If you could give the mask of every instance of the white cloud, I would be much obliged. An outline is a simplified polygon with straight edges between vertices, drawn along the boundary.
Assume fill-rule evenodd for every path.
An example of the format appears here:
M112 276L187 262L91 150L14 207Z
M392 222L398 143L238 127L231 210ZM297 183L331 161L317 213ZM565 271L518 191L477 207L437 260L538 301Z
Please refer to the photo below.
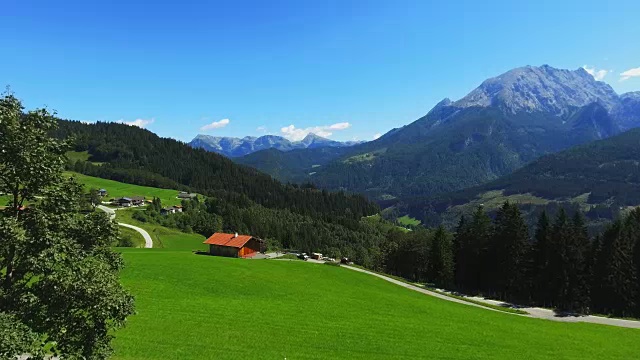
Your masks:
M347 122L343 122L341 123L337 123L329 126L328 129L331 130L343 130L348 128L352 125L351 124Z
M350 127L352 125L347 122L343 122L330 125L310 127L304 128L297 128L293 125L281 128L281 132L283 136L293 141L297 141L301 140L310 133L313 133L319 136L328 138L328 137L332 136L333 132L338 131L344 130Z
M136 126L142 128L147 128L145 127L153 123L154 123L155 119L154 118L148 119L142 119L138 118L138 119L131 121L126 121L122 119L115 121L116 123L127 124L125 125Z
M205 125L200 128L200 130L204 131L216 129L225 127L226 126L230 123L230 119L223 119L221 120L212 122L212 123Z
M591 67L587 65L584 65L583 68L588 73L593 76L595 80L600 81L602 81L607 75L610 71L608 70L602 69L598 70L594 67Z
M260 126L256 128L256 131L260 133L267 133L268 131L266 127L264 126Z
M633 68L623 72L619 75L621 76L620 81L624 81L629 79L633 77L640 77L640 67L636 68Z
M374 133L373 140L375 140L381 137L383 135L380 133L376 133L375 135Z

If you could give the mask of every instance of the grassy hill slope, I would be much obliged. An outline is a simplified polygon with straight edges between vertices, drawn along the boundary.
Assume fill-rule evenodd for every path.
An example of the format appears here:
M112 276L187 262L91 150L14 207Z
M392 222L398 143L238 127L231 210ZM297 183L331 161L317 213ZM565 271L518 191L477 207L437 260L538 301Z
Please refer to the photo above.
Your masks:
M141 222L133 218L133 213L146 210L139 208L134 209L120 210L116 211L116 220L125 223L140 227L149 233L153 241L153 248L170 248L176 250L206 250L206 245L202 244L205 239L202 235L194 233L184 233L177 229L169 228L157 224L145 223Z
M264 359L335 358L364 359L386 358L511 359L517 358L538 359L630 359L640 357L640 331L589 324L570 324L525 318L443 301L402 288L371 276L336 267L292 261L232 259L194 255L188 252L154 249L127 249L123 251L127 266L122 275L124 283L136 297L138 314L129 318L127 327L116 334L114 359Z
M97 177L90 176L74 172L66 172L67 175L75 177L77 181L85 185L85 190L88 190L92 188L99 189L105 189L109 192L107 198L112 198L138 196L143 196L149 199L156 197L160 198L163 205L167 206L180 204L181 200L177 198L179 191L177 190L164 189L146 186L135 185Z

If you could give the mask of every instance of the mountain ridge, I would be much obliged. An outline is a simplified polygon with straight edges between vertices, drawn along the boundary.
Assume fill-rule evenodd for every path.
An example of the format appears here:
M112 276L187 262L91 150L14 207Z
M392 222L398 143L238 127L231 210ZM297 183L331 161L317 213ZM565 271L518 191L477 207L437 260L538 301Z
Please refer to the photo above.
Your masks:
M615 135L626 129L640 125L640 112L635 112L639 97L636 93L619 95L607 84L596 80L583 69L566 70L544 65L540 67L528 66L520 67L486 80L464 97L456 101L446 98L438 103L424 116L411 123L390 131L376 140L351 147L329 159L325 154L317 154L311 150L302 150L310 157L324 161L311 168L300 166L306 162L294 163L287 169L287 155L275 153L264 154L265 160L270 156L278 157L278 173L269 168L270 161L259 163L237 159L285 181L312 182L322 188L362 193L376 199L410 196L426 196L449 192L484 183L510 173L543 155L560 151L573 146ZM300 158L299 154L290 159L294 162Z
M353 141L341 142L328 139L312 133L308 133L305 138L299 141L291 141L285 137L274 135L264 135L259 137L247 136L242 138L232 137L219 137L202 134L198 134L188 145L194 148L200 148L230 157L241 157L258 151L270 149L276 149L282 151L289 151L299 149L330 147L346 147L361 143Z

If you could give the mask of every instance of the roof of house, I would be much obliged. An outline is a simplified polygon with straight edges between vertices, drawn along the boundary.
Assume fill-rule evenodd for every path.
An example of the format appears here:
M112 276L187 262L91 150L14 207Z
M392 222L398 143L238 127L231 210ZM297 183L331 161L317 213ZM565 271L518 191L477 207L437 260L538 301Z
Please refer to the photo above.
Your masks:
M131 200L136 201L144 201L145 197L141 196L133 196L132 195Z
M252 236L248 235L238 235L236 238L235 234L219 233L215 233L205 241L204 240L204 244L216 245L223 246L239 248L243 247L247 242L253 238Z

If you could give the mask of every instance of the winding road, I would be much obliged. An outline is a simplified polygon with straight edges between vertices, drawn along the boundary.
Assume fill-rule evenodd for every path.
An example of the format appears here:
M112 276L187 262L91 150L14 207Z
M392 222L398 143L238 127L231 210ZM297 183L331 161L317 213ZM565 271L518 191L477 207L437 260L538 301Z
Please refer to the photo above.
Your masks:
M153 242L151 237L147 231L139 227L117 221L118 225L132 229L136 231L142 235L145 241L145 248L153 248ZM112 221L115 221L116 214L114 209L102 205L98 205L97 208L107 213Z
M640 329L640 321L628 320L588 315L589 316L558 316L553 310L534 307L518 307L518 309L528 312L528 315L504 312L477 304L451 297L413 285L373 272L354 267L341 265L342 267L351 270L372 275L405 288L445 300L471 306L480 307L487 310L499 311L506 314L563 322L581 322L599 324L629 328L636 328ZM502 305L503 302L474 297L470 297L470 299L494 305Z

